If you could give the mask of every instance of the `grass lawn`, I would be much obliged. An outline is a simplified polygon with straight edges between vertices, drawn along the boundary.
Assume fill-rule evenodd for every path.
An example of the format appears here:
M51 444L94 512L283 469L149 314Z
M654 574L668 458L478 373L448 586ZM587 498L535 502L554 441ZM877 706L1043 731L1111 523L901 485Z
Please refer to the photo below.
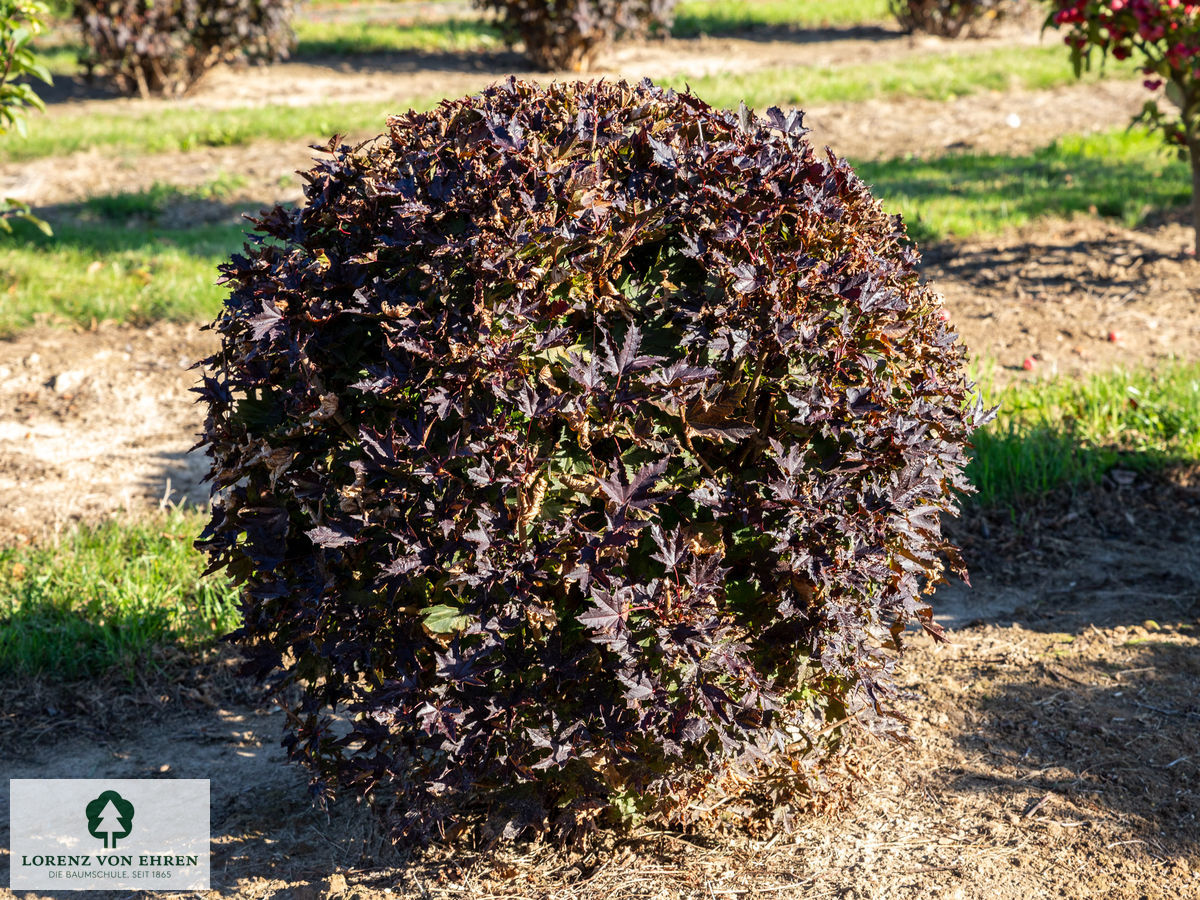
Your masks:
M1159 138L1139 130L1124 130L1085 136L1065 136L1033 154L1018 157L971 153L924 159L915 158L857 163L855 168L889 210L903 213L911 236L919 242L1000 232L1048 216L1065 218L1078 214L1095 214L1115 218L1131 228L1143 222L1150 212L1187 205L1192 190L1188 165L1168 150Z
M0 237L0 335L9 334L39 320L87 323L109 319L140 324L165 319L191 321L212 319L219 307L225 292L216 285L217 266L243 245L242 226L205 226L187 229L160 229L150 226L113 228L112 224L76 225L56 224L53 237L45 238L23 223L16 223L14 237Z
M502 34L493 17L481 15L414 15L405 8L407 0L394 0L390 3L353 3L364 8L361 19L347 22L342 16L332 20L320 15L322 8L352 5L324 0L301 9L295 20L298 57L396 52L458 53L493 50L504 46ZM767 28L800 30L827 27L847 27L893 21L885 0L716 0L684 0L677 6L672 36L683 39L706 35L732 35ZM69 74L76 70L77 47L67 45L61 33L42 39L44 60L54 73ZM58 12L60 18L69 18L71 12L66 7Z
M1058 46L1041 47L1009 47L981 51L967 49L960 53L916 57L899 61L868 62L832 67L785 67L701 76L678 76L663 82L680 89L689 84L694 92L716 107L735 107L742 101L759 110L772 105L804 108L815 104L915 97L940 101L984 92L1020 89L1041 90L1076 82L1065 50ZM1142 76L1134 66L1114 63L1107 68L1108 77L1131 78ZM1083 80L1094 81L1102 77L1098 72L1085 73Z
M21 161L96 149L116 155L186 150L206 146L236 146L259 140L287 141L302 144L326 142L333 133L382 132L388 115L412 109L429 109L442 98L430 97L408 97L382 101L351 103L328 103L302 107L280 105L204 110L174 108L124 113L74 112L38 117L27 139L5 141L0 147L0 162Z
M700 34L719 35L765 27L807 29L825 27L842 27L895 21L889 12L887 0L769 0L683 0L677 7L672 34L676 37L692 37Z
M117 672L128 675L151 659L154 647L169 643L190 647L206 644L237 626L238 616L235 592L224 578L201 576L205 560L190 546L204 524L200 514L175 511L133 523L112 523L72 531L54 545L0 550L0 675L48 675L61 680Z
M14 236L0 236L0 288L6 300L0 307L0 333L13 331L45 316L87 324L95 319L143 322L166 318L180 320L210 319L218 309L224 291L216 286L217 265L243 244L244 228L239 224L170 229L158 227L144 218L173 195L158 187L142 193L93 198L84 206L84 214L55 224L55 235L47 238L25 223L14 223ZM1095 212L1136 226L1152 211L1186 205L1191 191L1188 167L1168 153L1156 138L1140 132L1121 131L1084 137L1065 137L1030 155L1015 157L974 154L860 163L856 167L888 210L904 214L911 234L920 244L957 236L998 233L1043 217L1064 217ZM138 217L133 226L112 227L130 214ZM197 189L202 198L220 186Z
M976 433L969 477L980 492L971 502L986 505L1004 504L1061 487L1096 484L1114 466L1137 471L1150 471L1176 465L1200 462L1200 362L1179 363L1155 372L1116 372L1076 380L1064 379L1018 384L999 392L984 390L985 402L1001 407L997 420Z

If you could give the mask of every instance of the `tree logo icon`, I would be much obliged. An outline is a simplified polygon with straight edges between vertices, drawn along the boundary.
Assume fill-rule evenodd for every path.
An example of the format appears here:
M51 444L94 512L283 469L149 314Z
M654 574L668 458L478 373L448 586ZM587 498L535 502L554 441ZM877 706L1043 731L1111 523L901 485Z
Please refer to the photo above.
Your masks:
M115 849L117 840L127 838L133 829L134 806L115 791L106 790L88 804L85 810L88 822L88 831L93 837L104 840L105 849Z

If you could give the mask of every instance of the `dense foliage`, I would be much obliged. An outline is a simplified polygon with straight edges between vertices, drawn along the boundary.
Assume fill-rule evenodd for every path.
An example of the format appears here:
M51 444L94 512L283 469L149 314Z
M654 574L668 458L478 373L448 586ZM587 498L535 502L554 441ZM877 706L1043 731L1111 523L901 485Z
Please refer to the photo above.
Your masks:
M267 61L286 57L294 41L291 23L293 0L79 0L74 10L81 26L84 48L80 57L89 77L100 76L125 94L154 95L177 95L186 91L203 75L217 64L244 60Z
M644 36L654 28L670 26L675 0L475 0L479 7L499 13L501 24L511 40L523 41L527 55L533 64L545 70L565 69L579 71L589 68L598 52L620 36Z
M37 59L31 45L32 38L43 30L48 8L37 0L0 0L0 121L0 137L14 130L23 137L26 132L26 114L29 109L42 110L44 105L29 82L31 78L51 83L50 74ZM8 198L0 197L0 230L10 231L9 218L17 217L30 220L46 231L45 223L31 216L27 205Z
M1146 87L1154 92L1165 86L1165 96L1175 108L1175 114L1164 113L1156 100L1149 100L1137 120L1162 132L1169 142L1180 147L1190 158L1193 177L1192 206L1196 254L1200 257L1200 3L1183 0L1050 0L1053 7L1046 25L1067 28L1066 40L1078 75L1099 56L1102 62L1111 53L1115 59L1135 58L1147 76Z
M329 786L399 790L403 830L423 834L472 796L511 816L505 832L549 819L567 830L617 810L678 822L695 813L689 802L750 771L772 801L804 791L817 764L850 722L894 735L892 670L906 623L937 631L923 594L955 553L940 534L939 517L963 488L964 442L983 413L968 403L961 352L935 293L920 283L900 219L885 214L844 160L816 158L798 113L717 112L692 95L618 83L535 86L511 80L475 96L391 119L389 134L356 149L330 144L333 157L311 171L302 209L276 208L257 221L261 234L222 270L232 292L215 326L223 339L202 389L216 505L199 544L244 587L244 625L236 634L254 674L304 691L287 744ZM330 721L333 710L350 715L348 734Z
M987 31L1006 15L1012 12L1024 0L889 0L890 7L897 20L906 31L912 32L916 31L951 38L967 35L978 35Z

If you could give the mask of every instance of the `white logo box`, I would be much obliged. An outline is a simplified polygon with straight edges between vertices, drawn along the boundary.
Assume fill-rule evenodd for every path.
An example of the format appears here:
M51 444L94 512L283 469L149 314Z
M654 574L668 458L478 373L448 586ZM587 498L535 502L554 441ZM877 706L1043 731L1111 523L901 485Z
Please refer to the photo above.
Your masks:
M168 891L209 890L210 878L210 782L206 779L11 779L10 784L10 889L94 890L101 889Z

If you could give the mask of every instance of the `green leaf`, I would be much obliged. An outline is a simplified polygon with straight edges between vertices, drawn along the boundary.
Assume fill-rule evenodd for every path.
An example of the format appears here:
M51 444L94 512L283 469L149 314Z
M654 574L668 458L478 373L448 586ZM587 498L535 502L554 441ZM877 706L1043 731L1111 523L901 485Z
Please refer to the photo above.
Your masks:
M464 630L471 623L471 617L462 614L461 610L445 604L440 604L428 608L421 619L425 628L436 634L450 634Z
M1185 94L1178 83L1174 81L1168 81L1165 86L1165 93L1168 99L1178 108L1183 109L1186 102Z
M37 78L47 84L53 84L51 73L43 64L36 62L32 62L24 68L27 74Z
M16 216L28 222L34 226L46 236L53 236L53 232L51 226L45 221L31 214L26 213L22 213Z

